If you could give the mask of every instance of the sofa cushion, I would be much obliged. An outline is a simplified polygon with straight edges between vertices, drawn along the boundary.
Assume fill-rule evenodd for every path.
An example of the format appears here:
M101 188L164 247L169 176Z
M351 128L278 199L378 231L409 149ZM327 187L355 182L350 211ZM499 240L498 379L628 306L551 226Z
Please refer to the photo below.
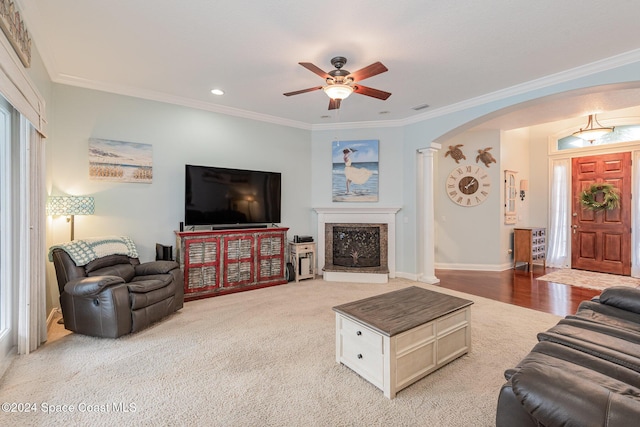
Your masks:
M147 293L164 287L168 285L170 281L154 279L147 280L139 280L133 281L127 284L128 288L130 292L139 293Z
M566 318L559 321L557 325L569 325L574 327L588 330L607 336L620 338L631 343L640 344L640 332L634 330L630 330L605 323L592 322L590 321L578 318ZM638 357L640 358L640 353L638 353Z
M602 304L592 301L583 301L580 305L576 314L567 316L566 319L578 319L591 322L609 325L615 327L637 332L640 333L640 315L623 310L615 307Z
M135 271L134 266L129 263L125 264L117 264L109 266L94 270L86 275L90 277L99 276L118 276L122 278L125 282L129 282L133 279L135 275Z
M603 291L599 298L600 303L607 305L612 306L634 313L640 314L640 289L625 287L611 287L613 288L608 288Z
M130 264L128 256L124 255L111 255L96 259L92 261L85 265L85 270L87 274L100 269L111 266L119 264Z
M179 264L174 261L153 261L142 264L140 264L135 267L135 271L137 276L145 276L150 275L165 274L169 273L173 269L179 268Z
M168 298L173 298L176 292L176 286L174 282L170 282L167 286L165 282L157 280L149 280L145 281L133 282L128 284L130 295L131 306L132 310L137 310L146 307L148 307L158 302Z
M626 339L608 335L602 332L598 332L573 325L560 323L547 331L538 334L539 341L548 341L557 343L595 356L635 371L640 373L640 344L626 340Z
M564 345L547 341L542 341L535 345L530 353L537 353L565 361L574 365L581 366L600 373L614 379L631 385L640 389L640 373L628 368L598 357ZM522 363L534 356L529 355L523 359ZM511 374L515 375L517 369Z
M164 283L164 286L168 285L173 279L173 276L170 274L155 274L157 275L140 276L136 276L129 282L133 284L140 282L151 281L155 280L160 281Z

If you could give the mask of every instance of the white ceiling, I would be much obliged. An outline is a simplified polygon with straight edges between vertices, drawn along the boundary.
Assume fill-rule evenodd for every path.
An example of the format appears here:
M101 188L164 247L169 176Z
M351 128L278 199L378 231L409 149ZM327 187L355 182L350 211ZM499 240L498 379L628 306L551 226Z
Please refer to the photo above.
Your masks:
M540 86L588 73L640 57L640 3L636 0L482 0L352 0L348 1L260 0L15 0L51 78L55 82L179 104L309 128L339 122L410 121L439 110L449 109L520 88ZM343 101L340 111L328 111L328 98L321 90L286 98L283 93L324 84L320 77L297 64L310 61L327 72L331 70L330 58L340 55L348 58L346 69L352 72L380 60L390 71L363 81L364 85L393 93L386 101L355 94ZM584 114L593 100L588 94L580 94L567 112L557 103L558 115ZM640 93L626 94L623 104L640 105ZM550 110L538 107L525 115L530 122L533 114L548 114ZM209 92L214 86L227 92L219 98ZM601 103L613 109L617 103L600 99ZM427 110L416 111L411 108L429 103ZM501 126L518 127L503 118Z

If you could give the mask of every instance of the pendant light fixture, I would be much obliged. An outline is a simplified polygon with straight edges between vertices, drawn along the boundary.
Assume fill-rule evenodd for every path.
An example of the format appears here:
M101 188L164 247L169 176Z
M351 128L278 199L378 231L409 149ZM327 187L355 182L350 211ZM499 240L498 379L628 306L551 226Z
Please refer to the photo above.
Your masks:
M588 122L586 126L578 131L574 132L572 135L580 138L584 140L592 142L613 131L616 127L603 127L597 120L595 114L588 116ZM598 127L594 127L595 124Z

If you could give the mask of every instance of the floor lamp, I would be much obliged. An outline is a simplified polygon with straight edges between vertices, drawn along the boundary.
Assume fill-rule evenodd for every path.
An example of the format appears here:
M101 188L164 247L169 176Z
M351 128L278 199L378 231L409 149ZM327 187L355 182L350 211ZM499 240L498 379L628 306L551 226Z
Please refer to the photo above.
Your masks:
M94 214L95 205L93 197L83 196L51 196L47 198L46 211L47 215L63 215L67 216L67 222L70 222L70 240L74 241L74 215L90 215ZM64 324L64 319L60 318L57 323L60 324Z
M74 241L74 215L90 215L94 214L95 205L93 197L83 196L49 196L47 202L47 215L64 215L68 217L66 222L70 222L70 240Z

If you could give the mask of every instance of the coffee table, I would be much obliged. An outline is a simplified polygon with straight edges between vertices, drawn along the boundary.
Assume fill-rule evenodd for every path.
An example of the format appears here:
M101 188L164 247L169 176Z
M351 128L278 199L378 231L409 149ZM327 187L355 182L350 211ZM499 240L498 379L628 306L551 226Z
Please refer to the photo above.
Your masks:
M413 286L406 288L333 307L336 314L336 361L345 365L382 390L386 398L393 399L397 392L453 360L467 353L471 347L471 335L470 326L472 301Z

